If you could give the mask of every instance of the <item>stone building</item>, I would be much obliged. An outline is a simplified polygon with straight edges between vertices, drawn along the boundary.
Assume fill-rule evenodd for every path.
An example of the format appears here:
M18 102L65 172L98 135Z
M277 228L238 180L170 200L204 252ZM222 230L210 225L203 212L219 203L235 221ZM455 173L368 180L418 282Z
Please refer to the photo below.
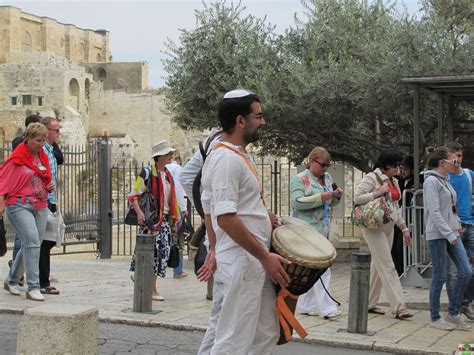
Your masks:
M32 15L10 6L0 6L0 142L10 141L23 130L25 116L29 112L38 112L42 115L56 116L62 123L62 144L84 144L88 138L100 136L104 130L108 131L120 149L113 157L122 157L116 162L129 160L148 161L152 146L160 139L167 139L180 148L183 158L189 157L203 133L188 134L171 122L171 115L166 109L162 92L150 88L148 82L148 66L146 62L113 62L109 44L109 33L104 30L94 31L60 23L53 19Z

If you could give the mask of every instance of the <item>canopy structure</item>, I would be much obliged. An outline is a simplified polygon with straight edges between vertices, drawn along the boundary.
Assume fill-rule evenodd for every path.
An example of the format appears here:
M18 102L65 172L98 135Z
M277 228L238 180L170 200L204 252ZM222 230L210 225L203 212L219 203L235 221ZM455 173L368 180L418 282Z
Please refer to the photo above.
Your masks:
M458 76L410 77L401 79L403 82L414 86L414 144L413 154L414 158L414 187L419 188L419 176L420 168L419 164L420 152L420 116L422 109L420 102L420 88L430 91L438 96L438 113L437 117L438 123L438 145L443 145L445 135L444 128L443 101L446 96L448 101L447 124L447 135L448 141L452 141L455 137L454 125L455 109L455 102L460 101L474 101L474 75L460 75ZM474 123L470 121L462 123Z

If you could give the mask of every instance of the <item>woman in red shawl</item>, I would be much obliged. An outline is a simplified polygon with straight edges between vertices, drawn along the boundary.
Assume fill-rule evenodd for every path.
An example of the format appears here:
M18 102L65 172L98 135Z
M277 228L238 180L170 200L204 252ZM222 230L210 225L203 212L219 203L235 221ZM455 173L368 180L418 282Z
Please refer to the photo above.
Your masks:
M44 301L44 296L40 293L39 276L39 266L40 246L45 232L48 214L47 201L48 193L54 190L47 154L42 150L48 132L46 127L39 123L32 123L27 128L24 142L20 144L0 168L0 218L4 217L5 209L9 220L21 241L21 249L18 253L6 279L4 283L4 289L17 296L22 293L18 283L25 270L27 282L26 298L38 301Z
M168 141L164 140L157 143L152 149L152 156L154 163L152 166L144 168L137 178L128 199L137 214L138 224L143 225L142 232L147 232L155 235L154 262L154 270L152 280L152 300L163 301L164 297L158 293L156 282L157 276L161 277L165 277L170 250L172 235L172 230L176 231L180 222L180 212L173 180L172 176L165 166L171 163L172 156L175 149L171 148ZM155 200L156 219L152 225L146 225L144 214L139 205L139 197L150 187ZM133 255L130 271L135 271L135 255Z

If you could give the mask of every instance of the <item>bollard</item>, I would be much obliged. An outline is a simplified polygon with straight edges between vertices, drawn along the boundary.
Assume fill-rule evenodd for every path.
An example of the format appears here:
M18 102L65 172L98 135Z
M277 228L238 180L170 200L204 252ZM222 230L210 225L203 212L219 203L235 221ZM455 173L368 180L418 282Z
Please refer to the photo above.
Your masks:
M352 253L351 262L351 270L350 293L349 303L348 326L348 332L353 333L367 333L368 311L368 301L370 277L370 264L371 258L370 254L356 253Z
M155 239L154 235L148 234L137 234L135 252L135 274L133 305L133 312L152 312L152 291L151 284L153 269L153 264L155 243Z

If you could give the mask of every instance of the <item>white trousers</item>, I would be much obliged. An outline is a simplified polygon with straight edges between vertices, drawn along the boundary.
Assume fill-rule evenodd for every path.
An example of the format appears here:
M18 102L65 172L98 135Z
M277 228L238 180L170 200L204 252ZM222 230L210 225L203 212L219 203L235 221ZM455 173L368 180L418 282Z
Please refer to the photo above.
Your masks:
M330 291L330 286L331 272L329 268L326 271L310 290L306 293L300 296L298 299L296 311L298 313L312 313L319 314L320 318L326 316L333 312L337 312L337 306L335 302L329 297L327 293L324 289L322 285L320 280L322 280L327 290Z
M279 337L279 327L275 305L276 297L274 288L259 261L245 251L241 250L237 253L233 250L226 259L219 258L215 275L213 307L208 328L201 344L198 354L270 354Z

